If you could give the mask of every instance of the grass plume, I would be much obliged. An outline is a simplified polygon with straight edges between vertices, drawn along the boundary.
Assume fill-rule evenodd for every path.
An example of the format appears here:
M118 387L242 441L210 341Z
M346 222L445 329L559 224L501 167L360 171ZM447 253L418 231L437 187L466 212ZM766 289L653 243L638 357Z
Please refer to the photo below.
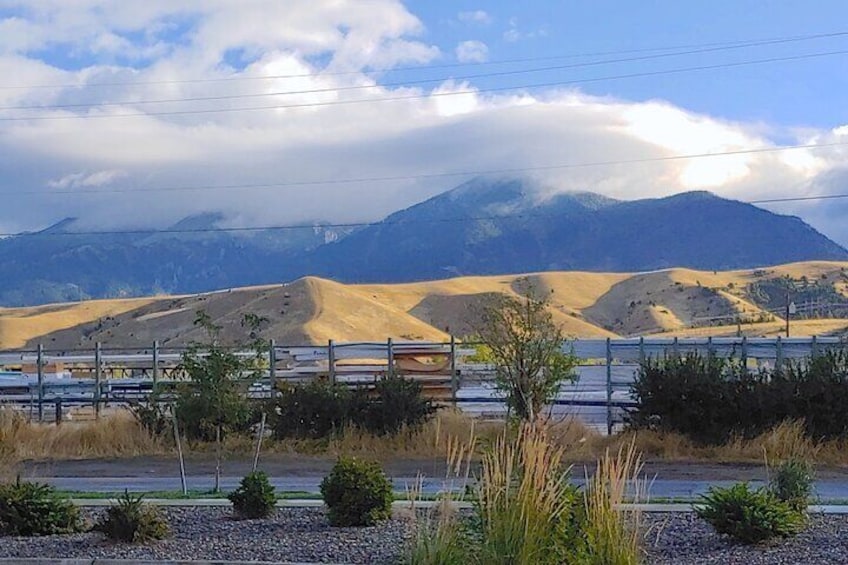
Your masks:
M637 451L635 440L628 444L620 446L615 457L608 450L598 461L596 471L591 479L587 478L587 487L584 492L586 512L586 531L591 562L609 565L637 565L642 557L640 524L641 512L632 506L622 507L623 501L638 502L646 495L646 480L639 477L642 468L641 457Z

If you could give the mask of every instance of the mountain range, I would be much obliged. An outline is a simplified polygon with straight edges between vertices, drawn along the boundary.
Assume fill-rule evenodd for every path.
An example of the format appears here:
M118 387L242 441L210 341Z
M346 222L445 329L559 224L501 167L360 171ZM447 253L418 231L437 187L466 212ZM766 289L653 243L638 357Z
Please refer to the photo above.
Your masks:
M221 231L227 217L221 212L188 217L164 230L110 232L82 229L72 217L41 231L0 240L0 305L29 305L91 298L196 293L217 289L284 282L313 274L342 282L403 282L459 276L566 270L609 272L641 272L678 266L709 271L746 268L810 260L847 261L848 251L796 217L778 215L746 203L725 199L707 192L688 192L666 198L620 201L589 192L567 193L521 178L478 178L389 216L382 221L359 228L316 223L283 229Z

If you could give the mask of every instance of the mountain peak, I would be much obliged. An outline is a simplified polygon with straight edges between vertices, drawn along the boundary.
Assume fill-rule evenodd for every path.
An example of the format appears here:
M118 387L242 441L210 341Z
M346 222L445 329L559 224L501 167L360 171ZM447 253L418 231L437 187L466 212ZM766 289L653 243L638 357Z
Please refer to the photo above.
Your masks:
M205 212L185 217L172 225L169 229L176 230L198 230L211 229L217 227L225 218L224 213L215 211L217 212Z
M79 219L75 217L67 217L38 232L39 233L45 234L54 233L67 233L74 230L70 229L75 227Z

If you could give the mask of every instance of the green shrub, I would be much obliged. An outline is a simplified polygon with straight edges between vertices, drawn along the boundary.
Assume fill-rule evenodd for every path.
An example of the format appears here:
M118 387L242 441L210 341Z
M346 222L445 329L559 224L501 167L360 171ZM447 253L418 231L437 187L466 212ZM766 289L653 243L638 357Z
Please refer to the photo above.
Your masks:
M245 476L242 480L239 488L228 495L228 499L232 502L235 515L240 518L252 519L268 517L273 512L276 501L275 488L270 484L266 472L256 471Z
M798 512L805 513L813 492L813 485L815 478L814 468L811 463L798 459L791 459L780 464L775 471L770 481L769 487L771 491L778 499L787 503Z
M277 397L275 409L271 412L274 436L278 439L293 437L298 438L323 438L342 431L349 421L352 402L352 393L346 386L317 380L304 384L284 386Z
M125 491L107 511L103 519L97 524L96 529L102 532L111 540L132 543L142 543L147 541L164 539L169 533L169 525L156 506L145 504L142 495L135 497Z
M337 462L328 476L322 481L320 488L323 499L328 508L329 523L334 526L368 526L390 517L393 497L391 484L377 463L359 460L354 458L342 457Z
M631 427L681 433L701 444L720 444L736 437L750 438L765 432L786 420L804 420L807 436L817 439L848 438L848 351L833 350L800 362L787 362L783 370L751 372L739 362L718 357L693 354L646 360L642 363L632 390L637 406L628 414Z
M375 434L384 435L396 434L405 428L415 428L420 426L433 416L436 410L431 400L423 397L421 384L412 380L397 376L380 379L375 385L374 396L364 403L364 410L352 411L352 417L353 423L366 430Z
M768 489L763 488L751 490L747 483L740 483L728 488L711 487L707 495L702 495L700 504L695 508L697 515L711 524L718 533L727 535L744 544L757 544L776 537L787 537L798 533L804 524L804 516L787 503L780 500Z
M354 426L372 433L382 435L395 434L405 428L412 428L423 425L436 411L431 401L423 397L421 385L411 380L396 376L378 380L372 392L363 388L353 391L346 385L317 380L304 384L286 386L281 389L271 413L271 424L275 438L324 438L341 433L349 426Z
M79 532L83 527L78 509L68 500L57 495L53 487L45 484L21 481L19 476L15 483L0 485L0 533L5 535L30 536Z
M772 376L773 386L782 388L782 393L773 409L786 411L784 419L804 420L808 436L816 439L829 438L848 438L848 348L828 350L809 359L787 363L784 370Z
M173 433L172 420L160 398L160 393L155 387L150 397L147 402L131 401L128 406L130 412L136 420L149 435L156 437L166 436Z

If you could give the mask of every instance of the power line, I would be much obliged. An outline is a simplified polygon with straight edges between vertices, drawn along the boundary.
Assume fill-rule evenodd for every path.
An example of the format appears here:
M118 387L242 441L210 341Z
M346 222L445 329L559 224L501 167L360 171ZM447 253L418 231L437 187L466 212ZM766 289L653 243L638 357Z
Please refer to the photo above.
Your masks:
M791 197L767 199L753 200L749 203L756 204L771 203L792 202L796 202L810 200L817 200L840 199L848 197L846 194L839 194L835 195L824 195L804 197Z
M848 31L803 35L771 37L757 40L740 40L725 42L715 42L635 49L602 51L583 53L507 59L488 61L378 68L367 68L363 70L289 74L262 75L209 78L174 79L142 81L52 84L30 85L0 85L0 90L29 89L51 89L157 85L164 84L183 84L270 80L324 76L338 76L406 71L429 70L468 67L481 67L552 60L558 60L598 56L617 55L687 49L699 49L713 47L728 48L785 43L839 37L848 35Z
M814 150L823 148L848 146L847 141L813 144L802 144L787 146L755 148L706 153L676 155L630 159L557 164L528 167L518 167L404 175L379 176L270 183L180 186L145 188L118 188L74 189L26 191L0 191L0 194L21 195L63 195L126 193L144 193L167 192L231 190L263 190L287 187L385 182L469 176L469 177L583 168L662 162L739 155L770 153L806 149ZM756 201L758 203L783 201L781 199Z
M0 106L1 111L44 110L79 108L91 108L173 103L216 101L271 97L275 96L313 94L397 87L439 83L449 80L458 81L519 75L630 62L644 61L695 54L700 54L809 40L815 38L848 35L848 31L834 34L808 36L800 38L778 39L736 44L728 46L721 46L632 57L540 67L455 76L444 76L435 78L411 80L389 83L381 83L292 91L284 91L191 97L184 97L116 102L102 102L6 106Z
M420 99L529 89L592 83L604 81L657 76L697 71L739 67L760 64L804 60L822 57L848 54L848 49L790 56L759 59L726 63L633 73L591 78L486 88L378 98L290 104L280 104L246 107L124 113L118 114L55 115L45 116L1 117L0 122L43 121L83 119L92 119L210 114L334 106Z
M93 231L65 232L34 232L0 233L0 237L25 236L77 236L179 234L273 231L307 229L314 229L316 225L292 224L288 225L278 225L250 227L178 228ZM385 220L369 222L327 223L316 224L318 228L358 228L382 225L391 225L415 223L448 223L503 220L508 219L533 218L553 218L558 216L547 214L521 213L481 216L468 216L448 218L430 218L411 221L407 220ZM787 198L781 201L802 200L810 200L824 197L800 197L795 199ZM848 193L839 195L829 195L825 198L848 198ZM759 201L749 201L753 205Z
M336 223L273 225L268 226L246 227L181 228L112 230L104 231L51 232L47 231L31 232L0 233L0 237L73 236L128 235L185 234L212 233L227 233L295 230L301 229L328 228L350 229L367 227L406 224L421 224L452 223L501 220L527 218L547 218L551 219L559 217L558 215L534 213L513 213L498 215L450 217L446 218L431 218L412 220L384 220L368 222L358 222ZM829 195L825 198L848 198L848 193L838 195ZM799 197L793 200L809 200L822 197ZM786 198L781 201L789 201L793 198ZM748 201L752 205L758 201Z

